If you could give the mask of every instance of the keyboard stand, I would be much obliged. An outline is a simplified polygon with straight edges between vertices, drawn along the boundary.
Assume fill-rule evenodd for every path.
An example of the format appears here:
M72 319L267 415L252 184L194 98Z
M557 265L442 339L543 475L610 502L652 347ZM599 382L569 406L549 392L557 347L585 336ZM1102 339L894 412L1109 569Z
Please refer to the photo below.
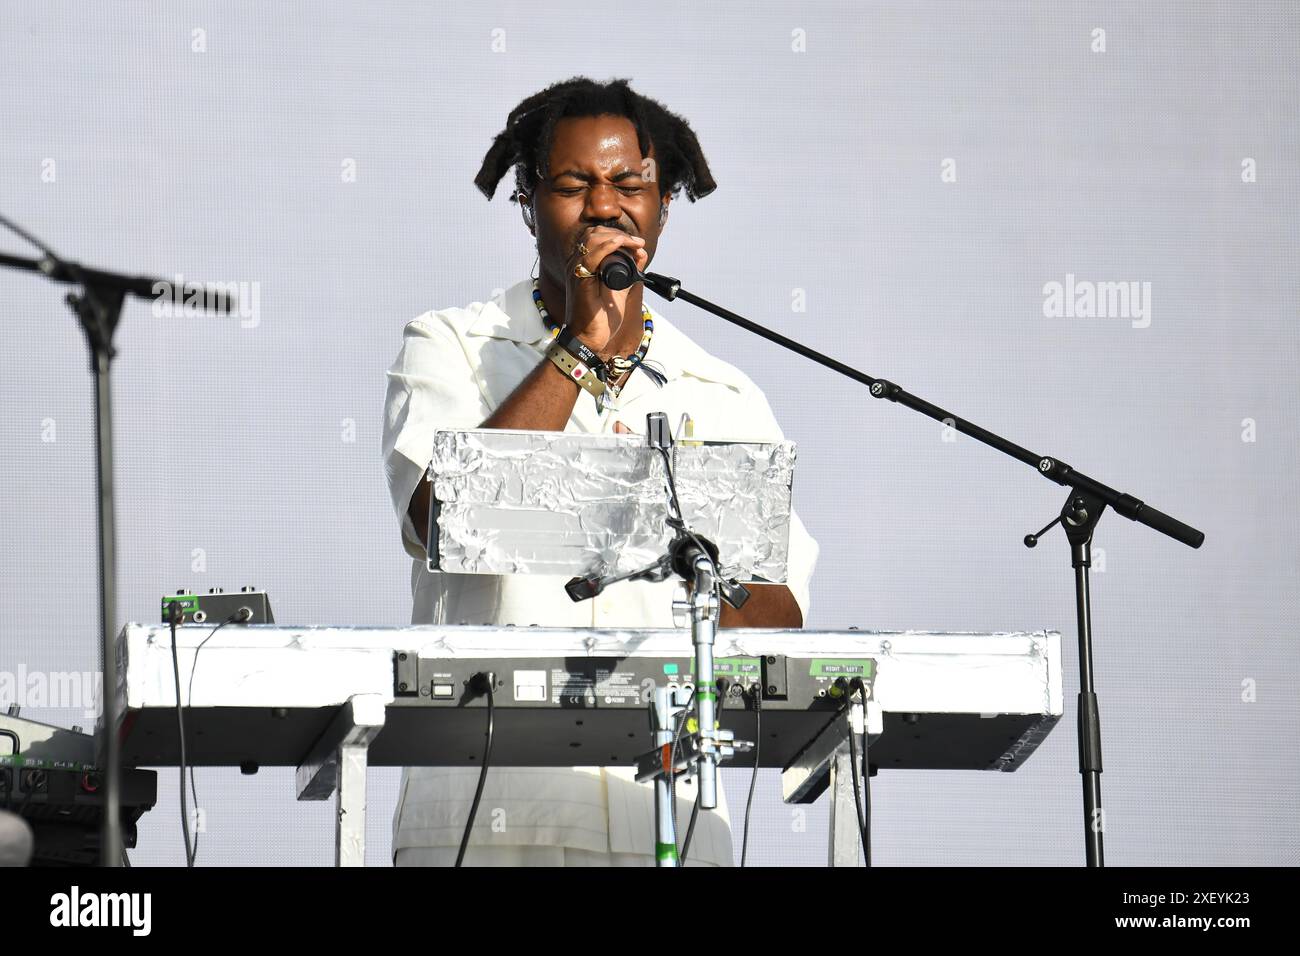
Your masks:
M308 757L296 769L297 800L325 800L337 793L335 829L335 866L364 866L367 758L368 747L384 726L387 700L377 693L352 696L339 709L335 718L313 747Z
M829 811L828 867L858 867L860 843L858 803L854 791L851 752L848 739L851 727L856 734L859 757L867 750L863 746L863 704L855 701L842 718L831 723L808 746L782 774L783 799L788 804L813 803L824 791L829 790ZM871 744L879 739L883 731L883 714L880 704L871 699L866 706L866 728ZM869 785L869 779L863 781L864 787ZM865 766L860 771L866 775Z

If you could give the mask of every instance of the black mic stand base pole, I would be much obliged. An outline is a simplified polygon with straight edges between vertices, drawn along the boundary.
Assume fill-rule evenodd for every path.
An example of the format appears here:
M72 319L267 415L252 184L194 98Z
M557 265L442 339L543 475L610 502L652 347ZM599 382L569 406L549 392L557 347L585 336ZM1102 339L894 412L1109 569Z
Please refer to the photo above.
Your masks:
M1100 499L1074 489L1062 513L1061 523L1070 544L1074 573L1080 678L1078 698L1078 743L1079 765L1082 781L1086 866L1104 867L1103 841L1105 818L1101 797L1102 756L1099 707L1093 679L1092 638L1090 614L1090 593L1091 537L1105 505Z
M110 368L113 356L112 337L119 320L124 297L122 289L97 288L87 284L79 294L70 294L66 299L83 326L91 351L91 367L94 377L95 399L98 542L102 676L100 741L97 749L104 795L100 856L101 866L116 867L122 865L123 851L120 823L121 787L121 752L117 715L117 695L115 529Z
M112 446L110 357L98 352L95 357L96 374L97 470L99 489L99 548L102 657L103 665L102 687L103 741L100 748L103 755L104 813L101 842L101 866L120 867L123 853L120 828L121 758L117 721L116 676L115 525Z

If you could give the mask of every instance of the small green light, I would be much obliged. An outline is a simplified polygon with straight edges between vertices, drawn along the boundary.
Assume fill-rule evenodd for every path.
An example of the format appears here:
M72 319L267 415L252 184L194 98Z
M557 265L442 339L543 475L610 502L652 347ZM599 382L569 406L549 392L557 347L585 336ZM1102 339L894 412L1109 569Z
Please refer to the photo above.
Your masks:
M663 667L665 675L674 675L678 673L678 663L665 663Z

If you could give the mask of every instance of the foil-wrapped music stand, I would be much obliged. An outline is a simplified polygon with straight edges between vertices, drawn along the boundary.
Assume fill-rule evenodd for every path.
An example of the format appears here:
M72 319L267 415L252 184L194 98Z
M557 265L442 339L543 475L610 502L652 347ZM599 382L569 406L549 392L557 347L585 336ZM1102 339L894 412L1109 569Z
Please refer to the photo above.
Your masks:
M666 551L672 539L663 457L643 436L481 429L437 432L429 472L433 490L428 532L429 569L452 573L493 574L533 573L584 577L620 574L647 566ZM719 573L740 581L785 583L795 444L788 442L765 444L677 442L671 449L678 495L687 525L719 546Z

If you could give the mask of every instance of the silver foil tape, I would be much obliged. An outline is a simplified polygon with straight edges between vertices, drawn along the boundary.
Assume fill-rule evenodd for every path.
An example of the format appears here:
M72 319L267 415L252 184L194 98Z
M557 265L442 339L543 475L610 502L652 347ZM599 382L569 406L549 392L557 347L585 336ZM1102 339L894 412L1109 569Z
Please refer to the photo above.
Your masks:
M672 538L663 456L639 436L478 429L437 432L429 472L433 485L436 552L430 555L431 566L446 572L491 574L528 573L578 576L620 574L649 565L665 552ZM677 491L687 525L719 546L721 571L728 577L778 583L785 582L791 485L796 454L793 442L771 444L679 443L672 450Z

